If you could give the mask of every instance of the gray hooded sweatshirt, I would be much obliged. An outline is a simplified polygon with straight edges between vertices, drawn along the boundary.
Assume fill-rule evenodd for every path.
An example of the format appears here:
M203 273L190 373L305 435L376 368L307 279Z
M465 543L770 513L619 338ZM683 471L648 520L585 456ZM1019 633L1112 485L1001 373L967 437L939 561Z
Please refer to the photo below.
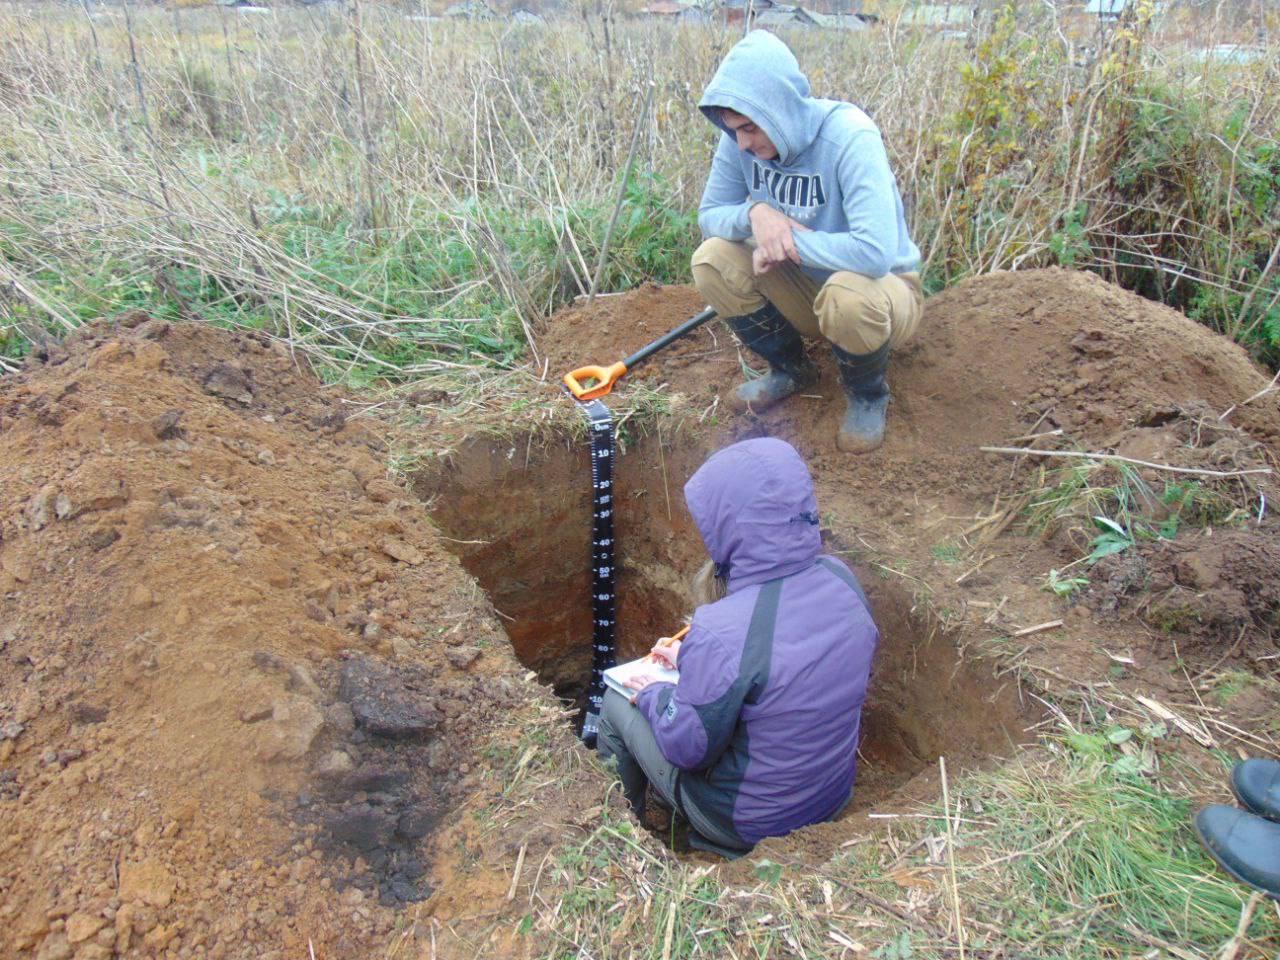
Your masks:
M909 236L901 198L878 128L862 110L848 103L811 97L809 84L790 49L774 35L757 29L735 45L724 59L698 104L708 119L722 131L699 209L699 224L704 236L742 242L753 234L747 213L756 202L764 202L811 229L793 233L804 272L821 283L834 271L852 271L872 278L918 270L921 254ZM720 108L728 108L749 118L766 133L779 152L775 160L762 160L738 148L735 137L720 117Z

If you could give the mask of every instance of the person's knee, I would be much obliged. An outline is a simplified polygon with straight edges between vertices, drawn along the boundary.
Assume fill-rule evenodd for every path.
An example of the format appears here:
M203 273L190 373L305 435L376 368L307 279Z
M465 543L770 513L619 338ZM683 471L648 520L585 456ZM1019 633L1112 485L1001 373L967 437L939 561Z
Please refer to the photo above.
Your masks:
M751 268L751 254L746 245L718 238L710 238L699 246L692 257L691 270L695 285L704 298L723 316L740 315L758 307L762 297L758 290Z
M600 715L597 721L597 752L604 758L614 757L624 749L621 720L615 700L621 700L624 707L630 708L628 702L611 689L606 692L602 702Z
M603 698L599 720L599 728L602 733L607 730L609 735L617 740L621 740L626 723L629 718L629 714L634 708L629 701L615 690L609 688Z
M844 272L832 275L824 285L815 304L821 332L825 338L846 352L860 355L873 352L891 340L893 330L894 309L883 280L875 280L856 274Z

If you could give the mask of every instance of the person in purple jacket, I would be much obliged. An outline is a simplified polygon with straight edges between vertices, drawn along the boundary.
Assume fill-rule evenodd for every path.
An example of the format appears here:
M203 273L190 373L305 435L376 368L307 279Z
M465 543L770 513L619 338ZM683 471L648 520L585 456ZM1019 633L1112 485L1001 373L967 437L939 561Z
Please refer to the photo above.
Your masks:
M693 844L734 857L759 841L834 817L849 800L854 783L861 710L879 634L856 576L841 561L821 553L816 500L808 468L793 447L778 438L758 438L737 443L712 455L684 486L687 505L719 574L727 575L727 595L697 608L678 652L661 642L654 652L679 666L679 684L640 680L632 702L613 690L604 697L598 742L601 757L616 760L625 795L642 817L647 783L691 822Z

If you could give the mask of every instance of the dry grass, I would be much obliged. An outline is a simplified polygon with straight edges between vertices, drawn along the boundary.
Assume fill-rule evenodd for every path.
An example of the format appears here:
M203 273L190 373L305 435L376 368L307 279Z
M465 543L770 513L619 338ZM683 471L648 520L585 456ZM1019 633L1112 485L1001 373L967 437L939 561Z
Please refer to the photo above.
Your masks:
M318 358L334 376L406 378L537 355L540 322L549 310L589 288L627 148L638 133L637 191L624 215L603 288L625 286L647 276L679 279L694 238L687 216L700 194L712 134L694 107L697 93L738 33L586 18L544 28L427 22L387 7L362 5L349 12L327 6L253 16L220 9L44 8L0 11L0 277L7 289L0 306L13 343L133 304L201 319L266 326ZM1275 132L1280 114L1275 53L1245 68L1196 60L1181 40L1239 39L1232 24L1183 11L1154 26L1137 21L1098 42L1095 26L1047 4L1024 4L981 20L965 43L890 25L855 35L789 34L818 94L855 100L873 113L885 134L935 286L972 273L1058 262L1084 265L1190 310L1231 335L1269 348L1280 278L1265 223L1280 201Z
M706 860L680 858L629 817L615 788L548 849L530 857L505 914L447 924L441 935L477 944L501 929L517 955L548 957L745 958L749 957L876 958L884 960L961 955L985 958L1114 958L1150 955L1209 958L1230 942L1249 893L1220 874L1202 854L1187 824L1193 802L1223 797L1223 757L1132 698L1116 693L1072 699L1071 716L1058 708L1044 741L996 771L951 781L950 804L886 814L857 830L822 862L784 862L758 852L736 880L727 880ZM494 769L503 797L485 817L495 830L509 830L521 813L563 786L596 797L592 784L604 787L608 776L565 744L555 712L543 709L537 718L521 718L523 735L505 748L506 768ZM1179 703L1176 714L1192 733L1212 731L1221 741L1246 744L1251 751L1276 749L1276 740L1204 725L1213 712ZM1242 934L1242 956L1267 957L1280 945L1280 925L1274 912L1260 909Z

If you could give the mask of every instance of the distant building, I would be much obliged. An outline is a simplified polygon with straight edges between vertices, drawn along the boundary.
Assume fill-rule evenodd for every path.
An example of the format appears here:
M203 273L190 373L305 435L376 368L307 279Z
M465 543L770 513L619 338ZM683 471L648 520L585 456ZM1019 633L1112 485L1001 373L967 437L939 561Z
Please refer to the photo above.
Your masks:
M639 10L641 15L652 17L667 17L676 18L688 9L687 5L671 0L653 0Z
M1130 0L1087 0L1084 13L1096 16L1101 23L1114 23L1134 7ZM1165 0L1158 0L1153 4L1152 17L1157 17L1163 14L1167 5Z
M1201 62L1211 61L1228 64L1245 65L1257 62L1266 57L1266 48L1261 45L1254 46L1231 43L1220 43L1208 48L1195 49L1191 53L1192 57Z
M765 28L800 27L833 30L866 30L867 22L857 14L827 14L797 6L788 6L777 5L758 14L754 20L756 26Z
M754 22L758 23L759 15L780 6L773 0L721 0L719 7L721 16L726 24L741 24L747 16L749 10Z
M676 17L676 21L680 23L701 24L708 24L713 20L710 12L705 6L685 6Z
M817 26L817 21L810 16L806 11L798 7L775 6L770 9L764 10L756 15L754 19L755 25L762 28L769 28L789 26Z
M1116 20L1122 15L1128 4L1128 0L1088 0L1085 6L1085 12L1095 16L1102 20Z
M545 25L545 19L539 14L524 8L518 8L511 13L510 18L511 22L518 25L529 26Z
M899 24L905 26L952 29L967 27L972 24L975 14L975 7L958 3L956 4L921 4L905 8L899 19Z
M462 2L455 3L445 9L443 16L456 19L489 20L494 18L494 13L484 0L462 0Z

